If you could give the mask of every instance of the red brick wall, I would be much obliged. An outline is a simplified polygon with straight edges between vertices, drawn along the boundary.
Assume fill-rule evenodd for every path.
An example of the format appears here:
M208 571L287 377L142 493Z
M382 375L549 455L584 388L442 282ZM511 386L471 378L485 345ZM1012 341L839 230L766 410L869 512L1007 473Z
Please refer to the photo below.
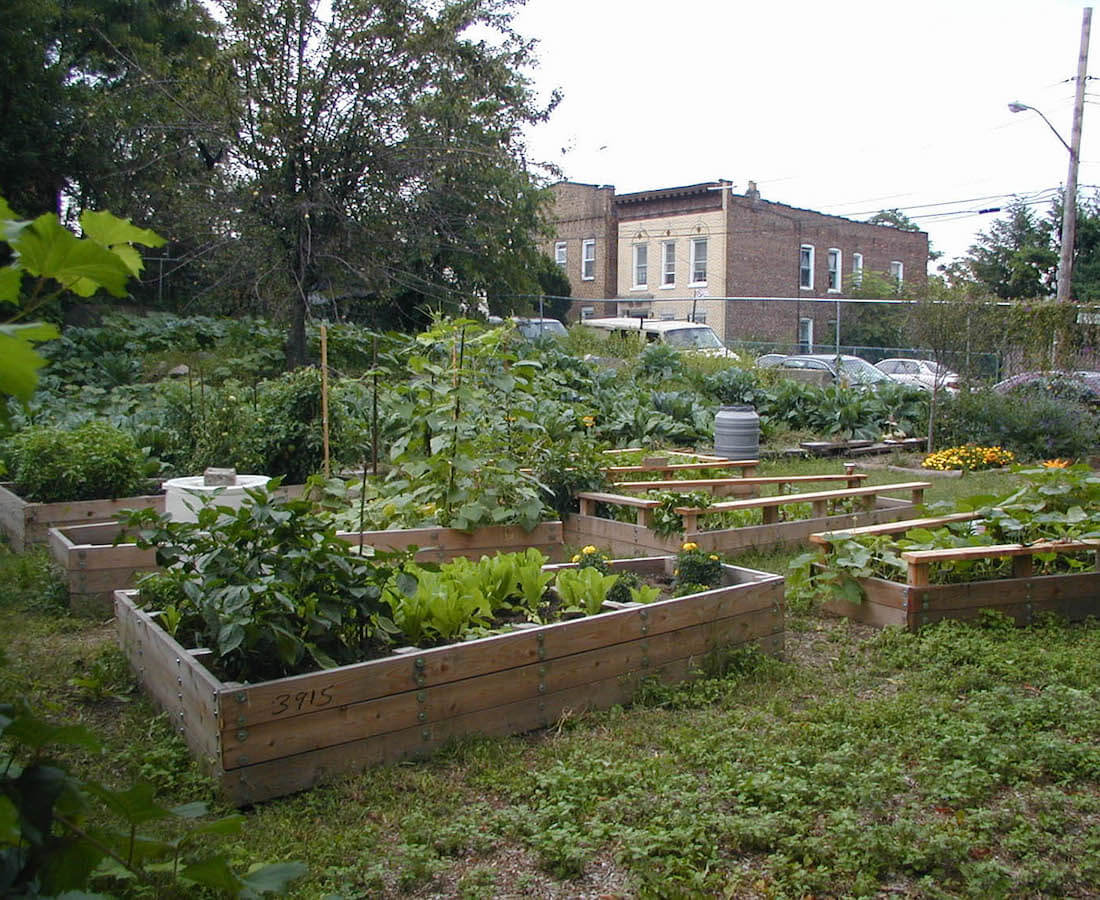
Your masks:
M567 245L566 273L571 285L572 298L597 299L614 298L617 287L617 226L613 209L614 187L587 185L570 182L561 182L550 187L554 197L554 205L550 215L557 235L542 243L545 252L553 259L557 241L565 241ZM581 276L582 244L585 239L596 239L595 279L583 280ZM601 308L597 314L605 314Z

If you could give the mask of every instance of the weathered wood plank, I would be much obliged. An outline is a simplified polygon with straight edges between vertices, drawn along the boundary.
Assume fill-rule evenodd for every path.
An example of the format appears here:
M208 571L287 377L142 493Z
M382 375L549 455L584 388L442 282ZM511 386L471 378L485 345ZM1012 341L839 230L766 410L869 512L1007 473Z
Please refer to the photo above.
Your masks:
M418 547L417 559L443 562L461 556L476 558L501 552L521 551L529 547L537 548L552 560L561 560L563 553L563 539L562 522L542 522L529 532L518 526L485 526L470 532L438 527L362 532L339 532L338 537L349 544L359 545L361 536L363 545L385 550L403 550L413 546Z
M820 533L810 536L810 541L817 544L826 545L838 540L853 537L901 533L917 528L934 528L955 522L972 521L980 517L977 512L967 512L931 517L925 517L914 519L907 519L891 523L886 523Z
M225 770L416 726L512 703L526 698L533 701L539 697L652 667L686 656L701 656L714 649L783 631L783 614L780 606L742 613L670 632L510 669L476 678L464 679L418 690L412 690L356 704L326 707L304 717L268 721L248 728L239 728L232 722L223 723L222 741ZM294 704L294 697L287 697L288 706Z
M698 664L697 658L688 656L660 666L541 696L538 700L524 700L382 735L236 769L226 773L222 781L223 789L231 801L239 805L246 805L311 787L326 779L376 764L426 756L452 738L471 735L502 736L547 727L566 717L631 701L643 679L652 678L669 684L694 677ZM768 652L780 652L782 647L782 634L760 637L755 642Z
M748 612L782 605L783 580L774 575L774 581L735 585L685 597L550 625L347 666L323 672L302 675L245 686L234 692L234 700L228 713L233 721L249 727L265 721L308 714L327 705L342 706L409 690L426 689L455 680L482 676L631 640L648 637L730 616L735 612ZM301 708L288 708L291 699L302 697Z
M8 537L13 550L21 552L32 544L46 543L49 528L93 522L101 522L113 520L116 514L124 509L152 508L162 512L164 508L164 494L131 497L109 500L72 501L53 503L29 503L11 491L11 483L0 484L0 523Z
M208 766L220 769L219 722L219 696L225 687L147 615L136 607L127 593L120 591L115 593L115 610L120 643L141 685L170 716L172 727L181 733L192 750Z

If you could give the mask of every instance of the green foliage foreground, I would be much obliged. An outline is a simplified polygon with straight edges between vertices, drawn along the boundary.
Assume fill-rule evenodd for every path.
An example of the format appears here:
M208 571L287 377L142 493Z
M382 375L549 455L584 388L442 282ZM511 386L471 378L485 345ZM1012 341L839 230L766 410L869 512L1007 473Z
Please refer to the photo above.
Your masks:
M557 727L529 736L457 743L427 762L380 768L248 811L242 836L223 838L218 847L240 872L259 860L303 859L310 874L289 888L295 896L480 896L618 893L637 896L872 896L886 889L913 897L1086 895L1100 877L1100 628L1093 622L1071 628L1052 621L1017 630L994 616L975 626L946 622L914 635L810 617L791 623L787 663L747 652L704 661L708 677L676 689L651 687L634 708L564 717ZM9 636L9 664L0 681L5 696L51 697L57 721L93 723L107 752L74 757L84 777L107 783L154 766L168 807L193 798L200 779L185 763L178 744L141 699L125 704L64 685L75 659L87 659L113 644L113 633L30 604L37 592L30 588L18 597L0 594L0 631ZM118 883L119 895L138 896L141 886ZM45 653L58 663L45 672L38 663ZM111 693L133 692L124 680Z

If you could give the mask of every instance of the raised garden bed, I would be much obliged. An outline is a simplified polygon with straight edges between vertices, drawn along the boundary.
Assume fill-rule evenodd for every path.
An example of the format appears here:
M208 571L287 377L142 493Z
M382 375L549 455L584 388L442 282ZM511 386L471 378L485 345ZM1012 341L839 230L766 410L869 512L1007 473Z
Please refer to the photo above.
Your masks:
M595 544L623 556L639 553L675 553L685 541L695 542L701 549L721 553L731 553L749 549L764 550L804 543L815 532L856 527L906 518L922 500L922 491L930 485L926 482L898 483L811 493L794 493L732 501L700 509L686 507L676 510L684 515L685 527L681 533L659 535L652 527L652 513L659 501L625 495L585 492L578 494L581 505L580 513L569 517L565 524L565 540L572 544ZM698 517L709 513L752 508L763 509L762 524L711 530L698 530ZM596 516L600 503L632 507L638 510L637 522L633 524ZM811 504L810 518L782 520L782 509L798 503ZM829 507L842 502L855 502L859 508L851 512L833 512ZM900 490L908 492L910 499L896 499L883 495Z
M139 549L113 521L93 524L52 528L48 534L51 557L64 572L69 589L70 610L82 614L110 614L114 591L133 587L139 575L156 569L155 549ZM384 550L400 550L414 545L419 548L417 560L441 562L460 556L477 557L535 547L555 562L564 558L562 522L545 522L528 532L518 526L489 526L468 532L439 527L366 532L362 534L362 545ZM339 537L353 546L360 543L359 532L342 532ZM300 488L285 488L293 493L300 492Z
M911 631L943 619L970 619L979 616L983 610L995 610L1013 619L1019 625L1029 624L1037 613L1053 612L1073 621L1100 614L1100 542L1088 540L976 546L902 552L900 557L908 565L905 582L867 576L855 578L864 596L861 603L832 598L823 603L823 611L875 626L898 625ZM929 584L929 566L937 562L1012 558L1012 577L943 584ZM975 519L974 512L949 516L902 521L883 526L813 535L812 541L825 546L843 537L873 534L887 534ZM1033 560L1037 554L1094 553L1098 562L1092 571L1042 575L1034 573Z
M30 546L47 542L49 528L91 523L110 522L118 512L124 509L139 509L152 508L163 513L165 501L164 494L147 495L107 500L70 501L51 503L29 502L13 492L11 483L1 483L0 488L0 525L14 552L22 552Z
M222 683L201 662L207 651L182 647L132 602L133 591L116 591L115 606L121 645L143 687L165 711L231 802L242 806L309 788L325 779L375 764L425 756L452 738L475 734L504 735L550 726L571 712L629 703L642 680L651 676L668 683L692 678L709 653L753 643L770 653L782 653L784 637L783 577L726 564L721 587L691 595L426 650L416 650L358 664L256 684ZM663 557L612 561L614 570L670 573L676 560Z

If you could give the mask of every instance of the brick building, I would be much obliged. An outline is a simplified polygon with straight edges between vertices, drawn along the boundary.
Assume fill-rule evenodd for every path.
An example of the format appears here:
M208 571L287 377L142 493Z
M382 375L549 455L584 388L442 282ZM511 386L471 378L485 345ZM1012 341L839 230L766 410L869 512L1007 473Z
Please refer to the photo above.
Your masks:
M926 281L928 235L860 222L763 200L751 182L745 195L734 193L729 182L719 181L616 196L613 187L562 182L553 186L555 234L545 249L564 267L572 286L575 316L642 314L667 318L692 318L709 323L724 340L794 341L809 345L826 337L835 318L835 304L816 301L846 299L850 286L866 272L880 273L900 283L918 284Z

